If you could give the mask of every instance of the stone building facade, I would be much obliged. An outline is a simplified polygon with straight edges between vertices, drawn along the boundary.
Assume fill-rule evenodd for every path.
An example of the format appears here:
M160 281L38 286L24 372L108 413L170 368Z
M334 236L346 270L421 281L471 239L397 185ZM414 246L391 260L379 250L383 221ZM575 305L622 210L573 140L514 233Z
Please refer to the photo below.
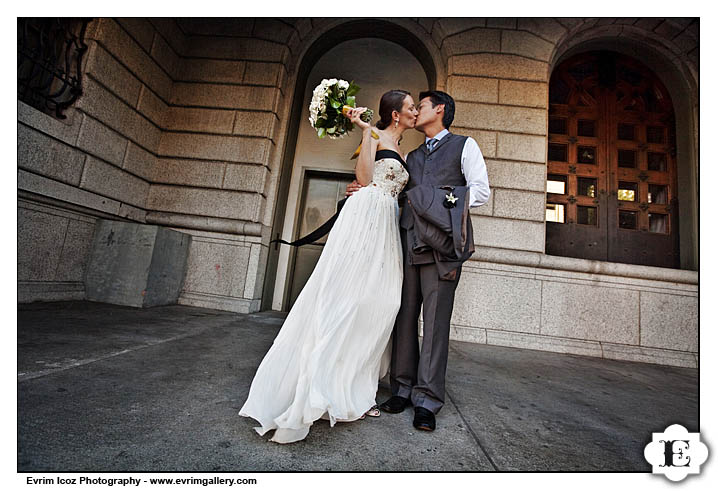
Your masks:
M350 178L353 163L347 159L359 138L309 145L306 117L307 97L319 77L354 77L364 88L359 103L376 107L377 95L402 83L415 94L430 87L448 91L458 101L452 132L474 136L486 159L492 191L490 202L472 211L477 251L464 267L452 320L452 337L458 340L691 367L698 364L698 115L699 21L691 18L497 18L285 19L101 18L90 21L84 38L89 48L82 62L83 93L61 121L18 100L18 299L23 302L85 298L84 275L98 218L164 226L193 236L179 303L240 312L288 309L297 260L295 252L269 243L273 237L297 238L302 222L301 209L311 177L326 172ZM669 92L675 114L675 167L679 266L669 268L546 254L550 82L553 71L564 61L588 52L611 52L638 60L655 74ZM407 137L407 150L421 141L419 134ZM341 49L349 56L331 56Z

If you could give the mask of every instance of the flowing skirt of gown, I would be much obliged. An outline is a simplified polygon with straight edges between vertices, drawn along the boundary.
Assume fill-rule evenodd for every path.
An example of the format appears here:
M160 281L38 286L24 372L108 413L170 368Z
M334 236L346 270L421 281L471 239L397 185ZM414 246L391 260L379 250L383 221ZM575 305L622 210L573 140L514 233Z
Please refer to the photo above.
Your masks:
M261 426L254 429L261 435L276 428L270 442L289 443L304 439L314 421L322 418L329 419L331 427L338 421L352 421L359 418L374 405L379 380L387 373L391 351L390 338L396 316L400 306L403 275L401 247L398 224L399 209L396 199L378 187L368 186L358 191L347 200L330 233L318 263L288 315L281 329L261 363L252 382L248 398L238 414L257 420Z

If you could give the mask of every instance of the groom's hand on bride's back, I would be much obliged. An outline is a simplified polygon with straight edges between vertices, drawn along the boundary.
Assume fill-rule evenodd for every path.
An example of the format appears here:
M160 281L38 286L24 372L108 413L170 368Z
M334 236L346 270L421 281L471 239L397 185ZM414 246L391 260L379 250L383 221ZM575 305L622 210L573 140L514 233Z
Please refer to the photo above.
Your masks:
M346 197L350 196L362 188L363 186L356 181L355 179L354 181L347 185L346 190Z

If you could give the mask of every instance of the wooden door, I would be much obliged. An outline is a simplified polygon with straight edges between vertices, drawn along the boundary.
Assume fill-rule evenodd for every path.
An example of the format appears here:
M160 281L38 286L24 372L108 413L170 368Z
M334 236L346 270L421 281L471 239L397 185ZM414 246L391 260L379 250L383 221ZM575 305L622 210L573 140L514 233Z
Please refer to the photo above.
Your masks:
M636 60L613 52L592 52L579 55L561 64L553 73L550 84L546 243L546 254L599 260L677 268L679 264L678 237L678 207L676 186L674 113L668 92L654 74Z

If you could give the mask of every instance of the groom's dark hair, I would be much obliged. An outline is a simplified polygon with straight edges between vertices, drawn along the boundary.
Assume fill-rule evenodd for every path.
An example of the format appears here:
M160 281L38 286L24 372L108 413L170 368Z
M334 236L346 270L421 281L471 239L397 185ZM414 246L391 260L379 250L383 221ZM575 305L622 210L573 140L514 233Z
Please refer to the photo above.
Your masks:
M433 90L431 91L420 92L419 97L419 101L429 96L432 103L432 107L435 107L440 104L444 104L444 114L442 120L443 128L449 129L454 119L455 107L454 99L448 94L442 91Z

